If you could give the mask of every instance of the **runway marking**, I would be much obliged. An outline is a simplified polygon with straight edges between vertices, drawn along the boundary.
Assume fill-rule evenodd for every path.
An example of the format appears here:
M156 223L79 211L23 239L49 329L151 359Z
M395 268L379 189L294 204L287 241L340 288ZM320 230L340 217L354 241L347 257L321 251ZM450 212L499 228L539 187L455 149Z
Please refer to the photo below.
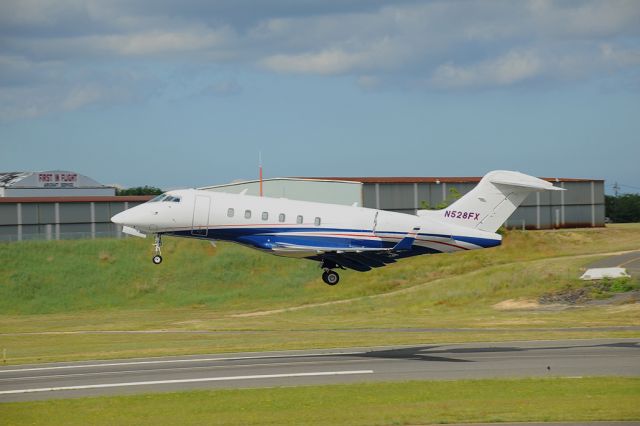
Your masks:
M624 262L618 265L618 267L623 267L623 266L636 261L640 260L640 257L636 257L636 258L631 259Z
M77 377L82 376L103 376L123 374L141 373L145 374L159 372L171 373L177 371L182 372L200 370L229 369L264 367L271 367L294 366L311 365L315 366L340 363L340 364L361 363L363 360L335 360L331 361L322 361L320 362L310 361L279 363L241 364L237 365L213 365L190 367L162 368L138 370L99 371L84 373L72 373L41 375L35 375L5 378L0 380L1 385L11 382L48 379ZM367 362L384 362L385 360L380 359L378 360L370 360Z
M323 376L349 375L366 374L372 374L374 370L354 370L352 371L341 371L317 372L259 375L237 376L188 379L164 380L102 384L71 386L42 388L24 389L16 390L0 391L0 395L57 391L93 389L119 387L153 385L187 383L225 381L259 379L285 378L300 377Z
M262 359L293 358L314 357L344 355L353 355L364 354L365 352L361 351L359 352L339 352L325 353L303 354L281 355L248 356L242 357L222 357L166 360L139 361L112 363L90 364L74 365L43 367L38 367L19 369L6 369L0 370L0 374L14 372L37 371L83 368L122 366L136 365L157 364L179 363L198 362L223 361Z

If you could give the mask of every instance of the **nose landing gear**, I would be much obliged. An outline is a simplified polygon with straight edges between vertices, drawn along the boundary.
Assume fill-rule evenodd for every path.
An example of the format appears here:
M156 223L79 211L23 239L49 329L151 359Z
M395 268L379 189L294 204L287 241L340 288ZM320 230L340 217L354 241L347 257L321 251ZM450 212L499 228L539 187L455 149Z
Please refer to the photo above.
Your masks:
M161 263L162 262L161 249L162 244L161 235L157 234L155 236L154 249L155 247L155 254L152 259L153 263L157 265Z

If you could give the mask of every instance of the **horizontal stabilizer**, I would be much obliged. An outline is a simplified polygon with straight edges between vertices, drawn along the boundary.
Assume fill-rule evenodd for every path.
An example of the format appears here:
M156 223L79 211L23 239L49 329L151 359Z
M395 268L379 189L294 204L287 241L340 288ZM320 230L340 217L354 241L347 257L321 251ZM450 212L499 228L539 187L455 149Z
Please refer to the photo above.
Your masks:
M404 251L411 250L416 237L421 227L414 227L411 232L410 232L400 241L392 248L392 251Z
M539 182L534 182L512 181L508 180L492 179L491 181L492 183L504 186L508 186L525 190L539 191L543 190L558 191L565 191L566 189L554 186L549 182L543 181L538 179Z

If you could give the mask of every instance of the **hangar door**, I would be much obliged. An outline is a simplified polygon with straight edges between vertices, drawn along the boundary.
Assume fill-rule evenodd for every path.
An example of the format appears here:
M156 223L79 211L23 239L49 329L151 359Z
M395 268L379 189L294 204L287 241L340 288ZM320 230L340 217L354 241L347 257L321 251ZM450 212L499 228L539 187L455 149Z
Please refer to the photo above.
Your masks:
M193 218L192 223L192 229L191 233L195 236L201 236L206 237L208 232L209 217L210 205L210 198L205 196L196 196L194 204Z

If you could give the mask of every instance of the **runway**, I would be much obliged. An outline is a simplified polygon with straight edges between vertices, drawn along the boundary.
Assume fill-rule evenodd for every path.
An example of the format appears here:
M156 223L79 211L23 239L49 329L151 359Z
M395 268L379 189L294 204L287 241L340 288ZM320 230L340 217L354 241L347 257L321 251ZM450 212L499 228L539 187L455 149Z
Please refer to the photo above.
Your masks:
M612 256L599 260L588 265L588 268L598 268L621 267L626 267L627 273L635 277L640 277L640 250L619 255Z
M352 348L324 350L226 354L46 364L0 368L0 402L171 391L195 389L271 387L379 381L458 379L504 377L573 377L615 375L620 376L640 376L640 339L591 339L583 340L544 341L426 345L413 347Z

